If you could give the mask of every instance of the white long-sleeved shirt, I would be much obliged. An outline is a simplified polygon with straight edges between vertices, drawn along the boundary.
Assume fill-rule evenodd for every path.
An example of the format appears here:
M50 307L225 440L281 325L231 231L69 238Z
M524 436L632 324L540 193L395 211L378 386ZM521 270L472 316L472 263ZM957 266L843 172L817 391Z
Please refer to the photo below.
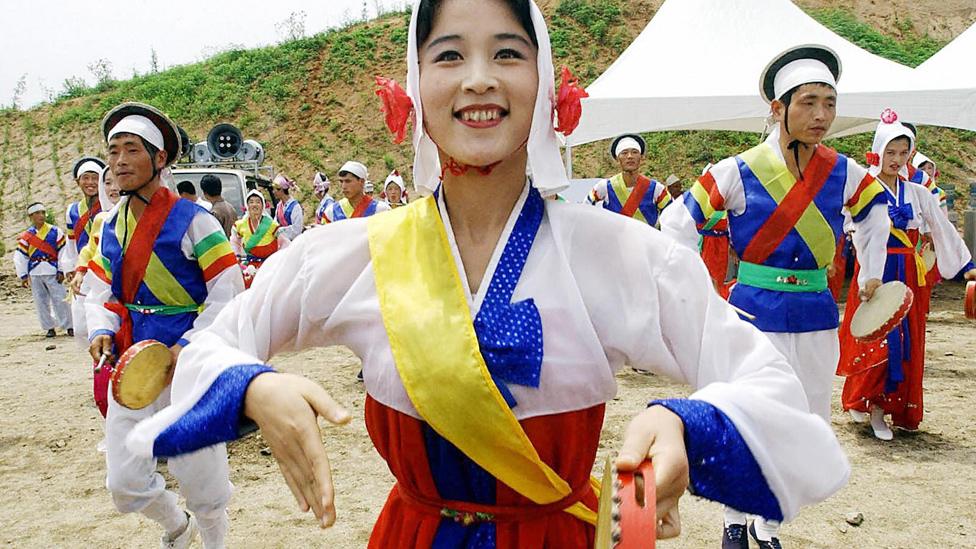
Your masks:
M904 203L912 206L913 218L908 221L906 229L914 229L931 234L933 246L936 255L939 272L943 278L950 279L956 276L972 259L970 251L961 237L942 210L937 196L920 184L899 180L897 185L905 185ZM899 196L898 187L892 188L879 179L882 184L895 197Z
M282 227L282 234L290 241L295 239L303 232L304 226L304 213L301 204L293 198L289 198L285 203L279 203L276 208L274 218ZM292 203L295 203L291 210L291 215L287 217L288 224L283 223L278 214L280 211L284 214Z
M803 389L788 363L763 334L740 319L711 288L708 275L697 254L642 223L586 206L545 201L545 214L511 301L533 298L543 324L544 354L539 388L509 385L519 405L512 410L519 419L588 408L612 399L617 389L614 375L624 364L664 374L697 388L692 397L713 404L732 420L755 458L787 518L794 516L800 506L824 499L846 482L849 466L828 424L808 411ZM377 402L419 418L399 378L380 310L364 218L318 228L269 258L257 275L251 289L234 299L206 330L200 331L181 355L172 387L172 406L138 425L126 443L137 453L151 455L155 438L196 404L219 375L231 368L270 361L279 352L343 344L362 359L366 390ZM439 208L472 317L478 312L527 193L523 194L513 210L477 292L470 291L445 207ZM431 352L436 352L438 334L430 334ZM329 254L320 253L328 242ZM649 394L648 399L669 395Z
M182 339L190 340L197 331L210 325L224 307L239 293L243 291L243 277L236 263L222 271L206 282L207 294L202 310L194 321L192 329L184 333ZM105 308L103 304L120 301L113 293L111 285L98 276L91 276L86 279L90 284L85 302L85 308L89 339L101 333L115 334L119 330L121 321L118 315ZM216 218L201 208L193 218L186 232L180 242L180 249L187 259L195 260L194 247L206 238L218 232L223 236L223 230ZM103 224L103 228L113 221L114 217L129 210L117 206ZM104 238L99 241L99 253L93 261L99 261ZM124 196L123 201L131 199Z

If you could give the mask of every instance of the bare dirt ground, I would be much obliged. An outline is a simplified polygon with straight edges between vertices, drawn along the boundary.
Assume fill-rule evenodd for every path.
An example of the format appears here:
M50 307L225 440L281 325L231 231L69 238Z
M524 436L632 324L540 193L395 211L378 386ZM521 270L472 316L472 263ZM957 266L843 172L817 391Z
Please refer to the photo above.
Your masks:
M962 317L961 285L949 284L938 288L931 317L927 358L925 418L919 433L897 432L893 443L877 442L866 427L853 425L836 405L842 380L836 379L834 427L853 464L851 483L830 500L807 510L781 534L786 547L852 547L857 548L976 547L976 409L972 395L976 372L976 326ZM43 339L26 292L10 290L9 278L0 297L5 305L0 312L0 358L4 381L0 386L0 544L18 547L151 547L158 543L159 530L142 516L117 514L104 487L104 459L95 449L102 436L102 420L91 400L90 363L81 349L69 338ZM345 349L334 348L276 357L276 366L315 378L355 414L350 426L325 430L337 489L338 524L325 532L298 511L271 457L264 455L259 435L230 445L231 476L237 490L230 506L231 528L229 547L363 547L393 480L367 439L363 419L363 387L355 381L359 361ZM656 376L643 375L627 370L619 373L619 397L609 404L599 459L616 450L625 422L652 398L687 394L688 389ZM682 500L683 536L677 540L660 544L664 547L718 547L722 514L719 505L688 496ZM859 527L847 525L845 514L862 512L865 522Z

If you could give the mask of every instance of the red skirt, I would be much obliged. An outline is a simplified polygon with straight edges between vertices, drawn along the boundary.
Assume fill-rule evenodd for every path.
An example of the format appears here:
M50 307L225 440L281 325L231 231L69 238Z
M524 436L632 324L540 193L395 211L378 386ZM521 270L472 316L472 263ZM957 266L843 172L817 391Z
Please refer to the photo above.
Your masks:
M844 318L839 331L841 355L837 371L838 375L847 376L842 393L842 406L845 411L852 409L867 413L872 404L881 407L886 414L890 414L894 425L909 430L917 429L923 417L923 381L927 304L926 295L927 287L918 288L915 262L909 254L905 261L905 283L916 294L907 316L910 341L910 357L902 362L904 378L893 392L887 392L885 388L888 372L888 346L882 344L885 340L868 343L861 343L854 339L850 332L851 319L860 304L858 280L859 264L855 262L855 269L848 295Z
M458 508L443 500L439 495L427 456L423 422L379 403L367 395L365 410L366 424L371 440L397 480L373 529L368 546L372 548L429 548L443 522L452 520L440 515L441 507ZM604 416L604 404L588 409L526 419L520 423L542 459L574 489L575 499L596 510L597 499L589 484L591 469L594 463ZM482 506L499 517L495 522L497 548L550 547L587 549L593 546L595 528L556 507L540 507L496 480L494 506Z

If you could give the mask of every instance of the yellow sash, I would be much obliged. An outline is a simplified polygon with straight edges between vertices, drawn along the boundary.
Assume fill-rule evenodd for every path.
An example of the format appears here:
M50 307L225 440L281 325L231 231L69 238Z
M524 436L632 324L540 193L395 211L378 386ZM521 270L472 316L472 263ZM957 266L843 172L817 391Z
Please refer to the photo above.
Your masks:
M797 181L784 162L780 161L770 146L761 144L739 155L776 203L780 204ZM794 228L816 259L818 267L822 268L832 264L836 248L836 238L832 228L814 201L811 201L798 220Z
M627 187L621 172L610 178L610 185L622 207L625 205L634 189ZM634 212L632 216L633 218L645 223L649 223L638 207ZM649 186L647 193L653 193L655 190L655 186L652 182Z
M367 223L368 239L380 307L396 366L408 396L422 418L438 433L489 473L522 495L540 505L551 504L568 496L572 490L540 457L494 383L481 354L471 315L434 197L427 197L380 216L372 216ZM596 524L596 513L578 501L564 511L591 524ZM437 338L436 352L429 344L432 336Z
M912 255L915 261L916 265L917 282L919 287L927 286L926 276L927 270L924 260L914 244L913 245L908 235L904 230L891 227L890 233L906 247L913 251Z

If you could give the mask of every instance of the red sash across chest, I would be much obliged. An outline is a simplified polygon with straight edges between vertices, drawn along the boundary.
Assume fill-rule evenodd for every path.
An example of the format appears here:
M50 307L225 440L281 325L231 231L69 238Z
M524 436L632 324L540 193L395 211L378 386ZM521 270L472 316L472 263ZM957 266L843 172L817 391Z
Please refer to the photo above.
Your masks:
M82 231L87 230L88 222L101 211L100 203L97 200L92 206L79 217L73 228L72 238L77 243ZM79 201L79 208L81 204Z
M742 260L752 263L761 264L774 252L789 234L825 184L837 160L837 152L827 147L819 146L815 150L801 180L794 183L783 199L763 225L762 224L742 254Z
M637 181L628 198L621 210L621 214L631 218L637 210L643 198L648 191L650 186L651 180L647 177L643 175L639 175Z
M132 345L132 325L128 309L124 306L134 302L139 286L145 276L155 242L172 208L179 198L165 187L161 187L153 196L140 218L128 246L123 252L121 279L122 302L114 303L106 303L105 307L118 315L121 320L121 326L116 338L116 352L120 353Z
M57 251L46 241L41 239L35 234L28 231L22 234L22 238L32 247L40 251L52 259L56 259L58 255Z
M351 218L358 218L363 216L366 210L372 202L373 198L367 195L362 198L352 213Z

